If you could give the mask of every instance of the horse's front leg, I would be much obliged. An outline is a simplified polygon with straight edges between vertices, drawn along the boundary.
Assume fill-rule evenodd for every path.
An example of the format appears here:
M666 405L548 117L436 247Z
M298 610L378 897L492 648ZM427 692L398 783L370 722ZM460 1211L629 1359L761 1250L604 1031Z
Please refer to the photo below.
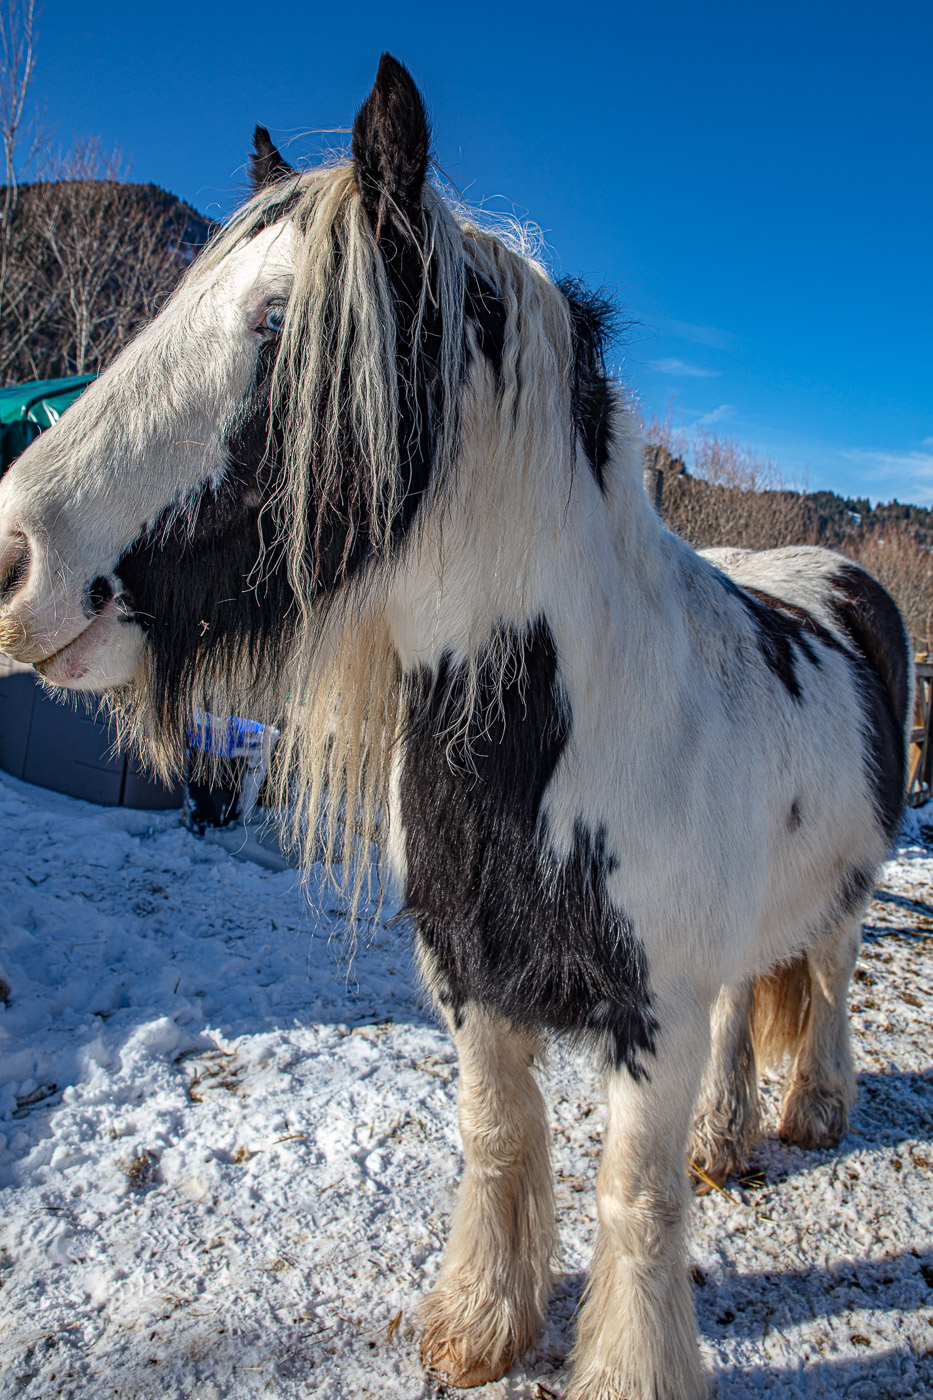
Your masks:
M551 1263L557 1241L546 1107L532 1069L538 1042L494 1014L470 1002L452 1029L460 1061L459 1113L466 1165L437 1282L424 1307L422 1363L455 1385L469 1388L501 1377L541 1333L551 1281Z
M636 1079L624 1067L610 1073L608 1081L608 1117L605 1144L597 1185L599 1233L579 1325L573 1376L566 1400L700 1400L708 1394L708 1381L700 1362L692 1290L686 1267L683 1234L688 1192L685 1164L687 1139L709 1039L709 1007L688 991L652 998L659 1025L656 1054L644 1056L644 1072Z

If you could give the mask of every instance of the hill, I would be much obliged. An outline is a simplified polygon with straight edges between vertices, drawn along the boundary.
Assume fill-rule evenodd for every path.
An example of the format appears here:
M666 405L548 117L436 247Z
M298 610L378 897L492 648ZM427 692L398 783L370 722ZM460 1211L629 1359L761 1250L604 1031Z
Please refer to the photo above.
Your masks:
M0 284L0 384L95 372L117 353L141 324L155 314L216 226L185 202L152 184L134 184L112 179L70 179L19 186L4 242Z

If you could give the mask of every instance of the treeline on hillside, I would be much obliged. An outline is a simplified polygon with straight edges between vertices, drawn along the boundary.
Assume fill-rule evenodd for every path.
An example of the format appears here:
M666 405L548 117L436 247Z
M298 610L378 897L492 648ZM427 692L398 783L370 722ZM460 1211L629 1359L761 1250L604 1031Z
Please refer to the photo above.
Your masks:
M128 183L116 178L70 178L20 185L0 231L0 384L94 372L102 368L159 309L212 231L212 224L184 202L153 185ZM0 187L0 203L7 192Z
M645 464L663 472L662 515L668 527L697 547L730 546L761 549L797 544L820 545L835 549L863 564L896 598L918 651L933 651L933 510L894 502L873 506L867 499L842 497L832 492L798 492L788 489L775 465L731 441L709 433L690 440L674 439L663 425L648 424Z
M128 169L118 148L106 154L98 137L76 142L67 153L56 152L52 133L31 100L39 36L40 0L0 0L0 385L101 370L141 325L156 313L212 230L211 223L189 206L154 185L128 183Z

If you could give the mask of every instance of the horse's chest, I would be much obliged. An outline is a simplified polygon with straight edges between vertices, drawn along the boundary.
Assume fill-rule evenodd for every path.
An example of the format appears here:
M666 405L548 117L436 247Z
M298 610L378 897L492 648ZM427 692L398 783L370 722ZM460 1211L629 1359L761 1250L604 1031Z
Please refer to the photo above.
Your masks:
M513 672L521 680L501 685L462 746L450 745L459 713L456 675L419 676L410 683L408 728L401 765L399 795L406 850L406 893L431 970L434 992L456 1017L468 1001L478 1001L523 1027L601 1034L611 1060L636 1068L637 1052L652 1049L655 1026L649 1007L646 958L630 921L606 897L606 876L614 864L603 834L577 822L571 854L563 861L554 856L541 813L541 802L568 739L572 721L559 689L553 644L547 627L540 623L513 644L520 654Z

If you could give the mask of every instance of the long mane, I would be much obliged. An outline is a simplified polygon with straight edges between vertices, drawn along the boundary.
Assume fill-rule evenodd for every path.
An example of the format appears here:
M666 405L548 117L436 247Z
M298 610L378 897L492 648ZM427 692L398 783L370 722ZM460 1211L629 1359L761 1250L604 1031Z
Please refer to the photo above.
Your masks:
M410 364L410 373L431 373L435 378L432 474L412 529L399 544L393 534L404 491L396 313L385 250L363 207L352 164L313 168L260 192L222 229L185 279L202 278L260 229L289 218L295 235L295 275L271 385L267 455L277 434L276 482L263 507L260 556L245 585L260 596L274 572L286 572L290 603L269 637L251 632L220 651L204 647L188 665L181 693L165 696L153 675L109 701L123 729L163 775L181 770L186 721L194 710L245 713L277 724L283 732L274 767L279 797L290 813L290 830L305 859L322 856L357 903L368 862L354 859L367 844L387 831L391 760L405 728L403 676L382 614L388 586L399 558L431 533L437 558L443 560L443 530L476 482L458 479L466 435L482 420L482 470L500 478L496 490L522 502L520 511L489 512L478 547L477 567L519 576L534 549L536 499L566 479L575 450L571 405L574 330L567 300L539 263L450 206L433 186L424 188L422 227L406 229L420 260L420 287L410 339L412 356L421 355L428 321L441 328L431 365ZM486 618L466 619L457 643L468 675L458 734L483 729L474 712L481 689L488 703L490 673L515 665L515 656L497 658ZM330 514L343 522L349 550L364 526L370 538L366 565L332 593L321 593L314 572L322 526ZM501 356L493 368L485 362L465 309L470 275L491 291L503 311ZM356 465L352 498L345 491L348 432ZM526 522L527 538L516 538L516 520ZM482 414L464 403L482 395Z

